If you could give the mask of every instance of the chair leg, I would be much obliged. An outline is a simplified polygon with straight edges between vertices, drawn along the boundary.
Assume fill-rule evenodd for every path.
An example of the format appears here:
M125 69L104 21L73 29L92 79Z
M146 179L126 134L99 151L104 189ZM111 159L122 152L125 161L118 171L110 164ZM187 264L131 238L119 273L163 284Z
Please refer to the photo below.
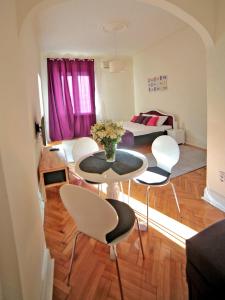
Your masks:
M177 207L180 214L180 209L178 200L176 192L174 186L172 182L170 182L173 192L176 202Z
M98 195L100 198L101 195L100 184L98 184Z
M69 285L71 275L73 260L74 260L75 250L78 236L82 233L78 231L75 233L75 235L74 240L72 253L71 257L69 270L68 274L67 285Z
M142 254L144 260L145 258L143 247L142 239L140 231L138 218L136 217L138 232L139 238Z
M121 181L120 181L119 183L120 187L120 192L122 193L122 197L124 201L123 185Z
M153 200L154 210L156 206L156 198L155 191L153 191Z
M149 194L150 186L148 186L146 192L147 206L147 230L148 232L148 227L149 227L148 223L149 215Z
M129 180L128 183L128 205L130 201L130 197L131 185L131 180Z
M110 258L111 260L115 260L117 256L117 254L116 245L110 245Z
M124 300L123 290L122 288L122 284L121 280L119 267L117 255L115 248L114 250L115 245L112 246L112 247L114 251L115 256L115 260L117 272L119 285L121 297L121 300Z

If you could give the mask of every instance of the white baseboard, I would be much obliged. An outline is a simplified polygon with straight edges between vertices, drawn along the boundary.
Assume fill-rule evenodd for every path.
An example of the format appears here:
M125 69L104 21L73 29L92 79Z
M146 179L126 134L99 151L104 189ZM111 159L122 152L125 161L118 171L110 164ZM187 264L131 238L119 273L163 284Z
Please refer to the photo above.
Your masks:
M208 202L212 205L221 210L224 212L225 212L225 197L211 190L206 187L204 190L204 197L203 195L202 199Z
M41 300L52 300L53 294L53 286L54 268L54 258L53 260L50 256L49 250L46 248L44 253L42 269L42 285Z

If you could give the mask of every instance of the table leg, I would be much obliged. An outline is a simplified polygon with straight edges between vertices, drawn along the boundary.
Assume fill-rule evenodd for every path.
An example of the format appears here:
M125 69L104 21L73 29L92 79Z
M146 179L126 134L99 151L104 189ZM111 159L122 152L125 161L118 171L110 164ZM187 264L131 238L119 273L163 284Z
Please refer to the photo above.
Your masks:
M115 260L117 255L116 246L117 245L110 245L110 258L111 260Z
M120 190L118 182L112 182L114 183L109 183L107 187L107 198L112 199L117 199L118 201L119 197Z

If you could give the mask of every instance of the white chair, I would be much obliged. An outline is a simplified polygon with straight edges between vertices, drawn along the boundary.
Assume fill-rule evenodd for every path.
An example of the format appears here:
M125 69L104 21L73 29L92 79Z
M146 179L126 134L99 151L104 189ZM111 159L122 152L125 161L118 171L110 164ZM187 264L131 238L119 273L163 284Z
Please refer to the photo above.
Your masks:
M99 151L99 147L98 145L92 138L88 137L83 137L73 140L72 151L72 155L74 163L74 164L83 156ZM84 179L85 182L89 184L99 185L98 186L98 193L100 196L100 193L101 183L87 180Z
M75 139L73 143L72 154L75 164L82 156L89 154L99 151L99 147L98 145L92 138L88 137L80 137L82 138Z
M83 138L79 138L73 141L72 154L72 155L74 162L75 163L83 156L99 151L99 147L97 143L91 138L87 137L81 137ZM101 184L102 183L95 182L88 180L83 180L86 182L90 184L93 184L98 185L98 192L100 196L100 191L102 187ZM122 192L123 195L123 187L121 181L119 184L121 192Z
M147 230L148 228L148 219L149 197L149 192L151 187L157 187L164 186L170 183L176 202L177 207L180 214L180 209L175 189L173 184L170 180L171 171L174 166L178 162L180 154L180 150L178 145L176 141L171 137L166 135L162 135L155 139L152 145L152 152L157 162L157 166L153 167L148 167L146 171L142 174L134 179L135 183L146 185L147 187L146 195L147 201Z
M67 163L73 165L74 165L76 161L78 161L80 157L87 154L99 151L99 149L98 145L92 138L88 137L83 137L79 138L70 140L64 140L62 141L62 145L66 155Z
M69 268L67 285L69 284L74 256L77 238L80 233L82 233L101 242L110 246L110 252L113 257L111 256L115 261L118 275L119 286L121 295L121 299L124 299L116 250L116 245L130 234L133 228L134 228L135 220L137 220L137 224L142 254L144 259L144 253L138 221L132 208L125 203L117 200L110 199L104 200L94 193L81 187L69 184L65 184L60 189L60 195L63 202L70 215L73 217L77 227L74 240L74 244Z
M72 151L74 144L76 140L74 139L70 140L63 140L62 143L63 148L65 153L68 166L69 166L73 167L74 165L74 159L72 153Z
M76 173L75 175L74 169L76 161L78 161L81 156L98 151L100 149L95 141L88 137L83 137L79 138L70 140L63 140L62 143L63 149L64 149L67 161L67 165L70 172L73 176L77 177L82 180L84 179L80 178ZM100 191L101 183L99 183L83 180L86 182L90 184L94 184L98 185L98 192L100 195Z

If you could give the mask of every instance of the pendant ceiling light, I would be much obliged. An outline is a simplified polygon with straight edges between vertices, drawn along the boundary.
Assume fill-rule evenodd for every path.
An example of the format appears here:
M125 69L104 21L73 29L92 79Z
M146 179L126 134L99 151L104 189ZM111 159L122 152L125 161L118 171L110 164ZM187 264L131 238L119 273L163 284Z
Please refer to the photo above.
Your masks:
M109 72L116 73L124 71L124 70L126 66L125 61L117 59L112 59L114 60L109 61Z
M103 25L103 30L108 33L110 33L113 35L114 41L114 57L111 59L102 63L103 68L104 68L109 70L109 72L116 73L124 71L124 70L126 66L126 62L118 57L117 50L117 33L127 29L127 24L122 22L112 22Z

